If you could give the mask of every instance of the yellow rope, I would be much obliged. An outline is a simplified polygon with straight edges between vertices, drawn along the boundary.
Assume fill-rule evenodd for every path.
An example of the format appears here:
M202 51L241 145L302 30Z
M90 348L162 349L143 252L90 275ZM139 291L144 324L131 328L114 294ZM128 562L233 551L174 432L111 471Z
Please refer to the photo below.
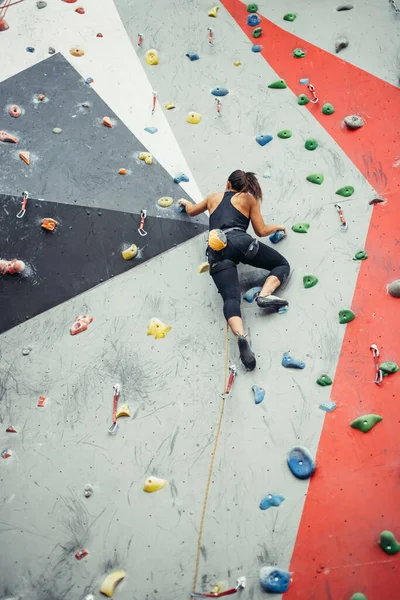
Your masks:
M224 372L223 393L220 412L213 450L211 456L205 493L203 504L199 530L194 578L192 591L195 592L197 584L199 570L201 551L202 540L205 517L209 494L210 486L214 463L216 453L221 429L225 405L225 393L227 384L228 362L229 355L228 354L229 331L228 324L226 327L226 344L225 355Z

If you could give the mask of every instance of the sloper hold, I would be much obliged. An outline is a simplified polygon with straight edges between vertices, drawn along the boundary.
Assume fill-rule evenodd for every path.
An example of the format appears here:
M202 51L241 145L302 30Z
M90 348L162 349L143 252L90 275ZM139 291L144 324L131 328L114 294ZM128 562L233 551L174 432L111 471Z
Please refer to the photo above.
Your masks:
M329 103L325 103L322 108L322 113L326 115L330 115L334 113L334 109L333 105Z
M156 477L149 477L146 481L143 487L143 490L148 493L152 493L161 490L167 484L167 480L158 478Z
M380 369L382 372L383 376L389 376L387 375L393 374L399 371L399 366L394 362L386 361L388 362L385 362L380 365Z
M299 105L305 105L309 103L310 101L308 97L304 94L300 94L298 97L297 102Z
M303 278L303 287L307 289L312 287L316 285L318 282L319 281L317 277L313 275L305 275Z
M148 49L145 55L145 59L146 63L150 66L154 66L159 64L158 50L154 49Z
M266 495L261 501L259 506L261 510L266 510L271 507L279 507L281 504L285 499L283 496L279 495L271 494Z
M256 405L261 403L264 399L265 395L265 390L262 388L256 385L252 385L252 390L254 394L254 401Z
M323 183L324 179L324 178L323 174L319 173L315 173L308 175L306 178L309 182L320 185Z
M171 197L162 197L157 202L159 206L165 208L171 206L173 203L173 198Z
M259 16L257 14L253 13L251 14L249 14L247 18L247 25L253 27L255 27L259 25L261 21Z
M382 417L378 415L374 414L368 414L359 417L351 422L350 426L354 429L356 429L364 433L369 432L378 422L382 421Z
M202 262L197 268L197 273L200 274L201 274L210 270L210 264L207 262Z
M322 374L316 381L317 384L324 387L332 385L332 379L326 374Z
M285 232L282 230L278 230L269 236L269 241L270 239L271 243L275 244L282 240L285 236Z
M291 137L292 137L292 132L289 130L282 130L277 133L277 136L282 139L287 139Z
M218 97L222 97L226 96L229 92L227 88L218 86L211 90L211 94Z
M308 151L313 151L318 147L318 143L315 139L311 138L309 139L307 139L305 143L305 149L310 150Z
M345 324L350 322L355 319L355 315L353 311L349 309L343 309L339 311L339 323L341 324Z
M193 124L198 124L201 120L202 117L200 113L194 112L189 112L186 120L187 120L188 123Z
M275 81L268 85L268 88L273 89L286 89L287 87L287 86L286 82L282 79Z
M264 146L274 139L273 138L271 135L260 135L256 137L256 139L257 143L261 146Z
M276 567L265 566L260 569L260 582L261 586L266 592L273 593L277 593L282 594L288 590L291 582L291 576L289 572L280 569Z
M120 406L116 414L116 418L125 417L130 417L131 415L129 408L129 405L126 403Z
M215 6L208 12L208 16L211 17L216 18L217 16L218 11L220 7L219 6Z
M131 246L124 250L123 250L121 254L125 261L126 260L130 260L134 258L137 254L138 253L138 249L136 245L134 244L131 245Z
M199 55L195 52L189 52L185 54L190 60L191 61L196 61L200 59Z
M293 225L292 228L293 231L299 233L307 233L310 226L310 224L305 222L301 222Z
M292 22L295 20L297 15L293 13L287 13L283 16L283 20L287 21Z
M338 195L345 197L349 197L355 192L354 187L353 187L349 185L339 188L335 193Z
M369 257L368 256L364 250L360 250L362 251L357 251L354 257L353 256L353 260L365 260Z
M247 302L252 303L261 291L262 288L258 286L248 289L243 297Z
M291 355L287 352L283 353L282 363L281 363L285 368L289 368L304 369L306 365L303 361L300 361L290 356Z
M393 555L397 554L400 550L400 545L397 541L396 538L392 532L386 530L381 533L380 538L379 545L384 552L389 555Z
M72 47L69 52L70 52L71 55L76 57L80 57L84 56L84 50L78 47Z
M364 121L360 116L356 115L350 115L346 117L345 116L344 121L345 124L349 129L354 130L360 128L364 126Z
M106 596L111 598L118 583L123 580L126 576L126 572L122 570L116 570L106 576L101 585L99 591Z
M400 279L396 280L393 281L393 282L389 284L388 289L389 294L393 297L396 298L400 298Z
M336 10L339 11L347 11L353 9L353 5L351 4L345 4L338 6Z
M170 326L165 324L156 318L152 318L148 325L148 329L147 336L153 335L155 339L165 338L167 333L173 328Z
M316 467L315 462L311 454L308 449L302 446L294 446L289 452L287 456L287 463L290 470L294 476L300 479L308 479L314 472Z
M26 151L22 151L20 153L19 151L19 156L28 166L30 163L30 152Z

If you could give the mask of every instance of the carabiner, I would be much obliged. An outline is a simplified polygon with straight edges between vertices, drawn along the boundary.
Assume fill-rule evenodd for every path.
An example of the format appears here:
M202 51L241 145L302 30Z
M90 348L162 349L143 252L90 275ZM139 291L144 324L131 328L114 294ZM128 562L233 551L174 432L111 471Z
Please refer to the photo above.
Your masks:
M346 221L341 207L339 204L335 204L335 207L339 215L341 223L341 227L342 231L346 231L348 228L347 222Z
M147 234L147 233L144 229L144 223L147 215L147 211L144 209L142 209L140 215L140 225L138 229L139 234L142 236L146 236Z
M15 216L18 218L23 218L24 214L25 216L27 201L29 194L27 191L24 191L22 195L23 199L21 204L21 208L17 215Z
M378 385L382 384L383 376L382 370L379 367L379 360L380 353L378 348L376 344L372 344L370 347L374 359L375 367L375 383Z
M318 102L319 100L316 94L314 86L312 84L308 84L308 86L307 86L313 97L314 98L310 99L310 102L314 104Z
M237 369L235 365L231 365L229 368L229 377L227 385L226 390L223 394L219 394L221 398L226 399L230 395L233 383L235 378L237 374Z

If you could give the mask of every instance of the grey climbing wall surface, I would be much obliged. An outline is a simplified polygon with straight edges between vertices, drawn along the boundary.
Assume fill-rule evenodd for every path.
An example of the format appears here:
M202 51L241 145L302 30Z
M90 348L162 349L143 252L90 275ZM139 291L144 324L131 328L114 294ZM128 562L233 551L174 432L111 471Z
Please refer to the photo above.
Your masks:
M204 231L180 245L100 284L3 333L0 338L0 448L10 448L13 456L0 462L1 539L0 550L0 599L79 600L92 593L99 599L99 585L108 572L121 568L128 574L114 595L122 600L186 599L192 589L201 516L211 454L220 413L225 367L225 326L221 301L208 273L197 275L196 268L204 259L206 235ZM222 5L215 20L206 16L212 5L204 0L143 3L136 0L115 0L116 9L142 65L133 63L132 70L143 68L190 170L203 195L223 189L229 173L238 167L257 174L264 192L262 212L266 221L285 225L290 233L276 248L291 262L291 277L280 294L290 302L287 314L263 315L255 304L242 303L243 315L259 365L252 374L243 372L233 336L229 336L228 362L238 365L238 374L225 410L204 523L197 588L208 593L217 581L231 588L242 574L248 581L241 600L265 598L259 583L258 568L266 563L288 569L309 484L294 478L286 466L286 452L297 443L316 453L325 414L318 405L329 400L329 389L314 384L322 372L334 377L345 330L337 325L338 310L350 306L361 263L351 260L364 245L372 210L368 202L376 192L322 126L299 104L291 90L269 90L266 85L280 77L260 55L251 52L251 43ZM376 44L388 44L387 3L373 3L357 18L338 12L345 25L325 17L333 2L301 3L284 1L259 10L273 21L288 11L300 10L309 14L297 34L333 52L337 34L351 35L350 62L370 70L394 83L395 50L374 52L366 46L365 27L374 22ZM88 194L77 204L137 214L138 201L127 207L132 189L103 177L101 199L84 178L82 163L78 182L59 166L60 173ZM162 169L152 149L159 176L150 180L146 164L135 163L138 187L144 195L150 186L166 197L174 192L173 176ZM48 202L73 203L73 193L64 194L50 166L36 171L34 187ZM128 402L132 416L118 419L117 434L110 436L114 383L121 384L120 404ZM341 232L334 191L346 185L355 186L354 196L340 199L352 235ZM4 105L10 103L14 89L23 95L28 85L21 74L0 84ZM22 182L10 161L1 193L20 195ZM119 121L128 153L143 149L134 137L137 130ZM148 336L148 323L153 317L172 327L163 339ZM77 314L94 316L87 330L73 337L69 331ZM260 272L240 267L242 290L259 284ZM114 20L105 33L118 48L121 25L112 7L106 9ZM260 500L269 493L284 495L285 502L264 512L259 509ZM44 62L60 65L75 82L75 74L66 51ZM305 370L283 369L281 359L285 351L306 363ZM164 489L147 495L142 487L149 476L167 479ZM89 98L102 118L103 100L82 81L82 99ZM216 86L228 87L229 94L221 99L221 117L210 90ZM159 65L150 67L145 63L145 52L152 47L159 51ZM266 389L265 401L255 406L251 388L254 383ZM52 158L52 149L43 135L35 152ZM307 236L290 231L295 222L311 223ZM199 125L189 125L185 118L190 110L203 114ZM304 290L303 276L316 274L319 285ZM313 185L305 177L314 172L324 173L323 185ZM271 134L275 139L263 148L254 141L259 134ZM65 111L54 109L54 124L64 128ZM309 137L318 140L318 149L311 153L303 147ZM116 147L103 149L117 168ZM276 134L284 128L293 132L291 139L279 139ZM62 83L55 77L48 89L49 97ZM79 562L73 554L83 548L90 553ZM192 62L185 56L188 51L198 52L200 60ZM79 237L84 261L89 240ZM214 46L208 45L208 26L214 28ZM100 8L88 0L86 17ZM94 487L91 497L83 495L86 483ZM43 408L36 407L40 395L48 398ZM164 105L172 100L177 108L166 112ZM17 428L17 435L4 432L10 424ZM305 589L292 598L309 599ZM143 45L137 47L138 31L143 33ZM43 62L31 67L43 74ZM0 129L11 129L4 116ZM78 99L64 94L74 106ZM34 92L29 78L29 99ZM85 48L84 34L77 36Z

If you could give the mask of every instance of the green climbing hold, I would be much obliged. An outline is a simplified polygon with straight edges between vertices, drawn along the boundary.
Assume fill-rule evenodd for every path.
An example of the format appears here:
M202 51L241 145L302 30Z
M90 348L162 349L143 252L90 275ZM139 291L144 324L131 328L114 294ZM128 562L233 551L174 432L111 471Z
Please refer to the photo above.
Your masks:
M288 13L284 15L283 19L286 21L288 21L293 22L296 18L297 15L293 13Z
M299 105L305 105L309 103L310 101L306 95L304 94L300 94L297 101Z
M253 30L252 35L255 38L259 38L262 34L262 29L261 27L257 27Z
M312 275L305 275L303 278L303 285L306 289L310 288L314 286L318 283L318 279L316 276Z
M328 103L327 103L323 105L322 109L322 113L326 115L330 115L334 113L334 108L332 104Z
M354 187L350 186L346 186L337 190L335 193L344 197L349 197L355 192Z
M309 223L301 222L296 224L295 223L292 227L292 229L294 232L301 233L307 233L310 226Z
M365 433L369 432L378 422L382 421L382 417L378 415L372 414L368 414L359 417L353 421L350 425L353 428Z
M312 183L320 185L322 184L324 180L324 176L320 173L313 173L315 174L311 174L306 177L307 181L311 182Z
M302 58L306 56L306 52L300 48L296 48L293 52L293 56L297 58Z
M326 374L322 374L316 381L317 384L324 387L332 385L332 379Z
M258 10L258 5L254 3L249 3L247 7L247 11L251 13L256 13Z
M315 139L311 138L309 139L307 139L305 143L305 148L310 151L311 151L315 150L318 146L318 142Z
M289 130L282 130L277 133L277 136L282 139L287 139L291 137L292 136L292 132Z
M339 311L339 320L340 324L345 324L351 322L354 318L355 320L355 314L349 309L343 309Z
M386 554L392 555L397 554L400 550L400 545L397 541L393 533L389 531L382 531L380 538L379 545Z
M399 371L399 366L394 362L386 361L388 362L385 362L380 365L380 369L382 372L383 376L389 376L387 375L393 374Z
M368 600L366 596L362 593L358 592L354 594L353 594L350 600Z
M277 89L283 89L287 88L287 86L286 82L282 79L281 80L275 81L268 85L268 88Z
M364 250L362 250L357 252L356 251L355 257L354 255L353 260L365 260L369 257L368 256Z

